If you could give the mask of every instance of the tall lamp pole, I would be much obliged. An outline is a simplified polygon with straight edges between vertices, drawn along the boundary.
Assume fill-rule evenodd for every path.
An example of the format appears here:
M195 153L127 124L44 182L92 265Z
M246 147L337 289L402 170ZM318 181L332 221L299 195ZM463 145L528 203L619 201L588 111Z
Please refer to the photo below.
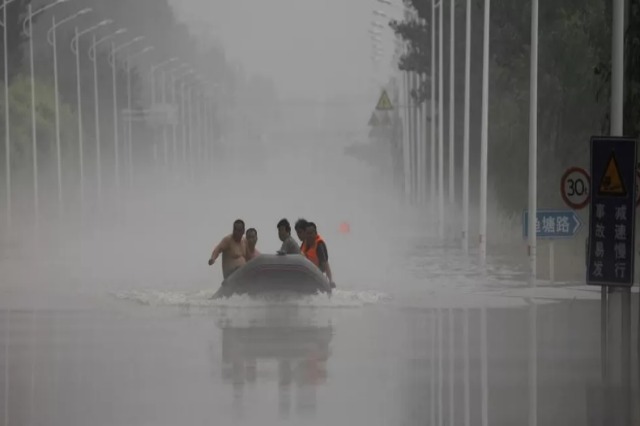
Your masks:
M59 21L56 21L56 16L52 15L52 25L47 34L47 41L52 46L53 50L54 80L55 112L55 128L56 150L57 171L58 191L58 210L60 221L64 215L63 192L61 146L60 124L59 97L58 70L57 45L56 30L58 27L91 11L91 8L85 8Z
M93 26L79 32L76 26L74 36L71 41L71 49L76 58L77 101L78 135L79 174L80 180L80 193L81 215L81 219L84 218L84 210L85 206L84 193L85 178L84 173L84 141L83 118L82 102L81 83L80 60L79 47L79 39L81 36L91 32L103 26L111 24L114 21L110 20L104 20Z

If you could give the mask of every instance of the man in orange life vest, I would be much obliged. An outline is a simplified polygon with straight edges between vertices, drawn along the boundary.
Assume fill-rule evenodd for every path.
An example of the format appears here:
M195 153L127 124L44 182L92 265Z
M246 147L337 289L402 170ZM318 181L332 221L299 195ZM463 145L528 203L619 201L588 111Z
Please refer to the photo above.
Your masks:
M309 260L313 263L326 275L330 282L332 289L336 287L334 283L330 266L328 259L328 251L325 243L321 236L318 235L315 223L311 222L307 222L305 229L305 239L302 244L301 249L301 253Z

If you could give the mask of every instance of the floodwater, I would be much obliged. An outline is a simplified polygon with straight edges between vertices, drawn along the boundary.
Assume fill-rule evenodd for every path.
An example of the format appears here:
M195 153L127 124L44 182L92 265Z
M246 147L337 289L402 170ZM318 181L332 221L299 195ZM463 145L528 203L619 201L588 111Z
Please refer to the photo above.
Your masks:
M294 300L252 300L241 296L222 301L210 301L220 272L204 266L214 240L221 237L238 212L254 201L255 191L244 204L215 210L226 226L213 224L214 230L153 228L164 219L155 215L146 231L138 226L129 246L114 250L105 234L95 238L101 242L63 256L43 256L38 260L6 259L0 266L4 278L0 296L0 426L41 425L282 425L596 425L603 414L599 290L573 284L528 286L517 259L490 257L486 273L477 268L474 258L419 234L400 210L385 212L386 200L376 199L376 191L362 192L358 201L380 216L392 217L391 232L382 232L375 214L353 218L344 212L322 213L318 226L327 239L338 289L332 297L320 296ZM275 247L275 224L283 212L269 203L247 222L259 222L260 248ZM639 424L637 345L634 341L631 377L633 418L628 424ZM189 222L200 206L173 201L182 208L165 214ZM345 217L353 223L350 236L332 230ZM635 339L639 301L636 293L632 302ZM342 188L338 194L345 203L354 197Z
M264 425L288 424L417 425L586 425L600 414L597 396L601 386L598 291L581 287L529 289L495 282L478 292L462 286L453 290L434 286L421 297L406 298L399 292L339 290L331 299L324 296L299 300L251 300L239 297L215 302L208 299L212 292L135 291L61 299L60 309L55 308L55 297L48 298L53 307L20 305L17 298L0 311L0 392L3 414L0 425L128 425L211 424ZM529 423L532 413L537 413L537 423Z

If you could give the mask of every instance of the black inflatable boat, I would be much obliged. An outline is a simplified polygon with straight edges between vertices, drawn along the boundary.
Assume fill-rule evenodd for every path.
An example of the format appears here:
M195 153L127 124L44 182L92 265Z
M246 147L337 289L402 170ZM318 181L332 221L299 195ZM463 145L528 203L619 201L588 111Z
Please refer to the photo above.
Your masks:
M300 295L331 294L331 287L329 281L313 263L301 255L285 255L263 254L248 262L224 281L219 290L213 295L214 299L239 295L281 294L294 295Z

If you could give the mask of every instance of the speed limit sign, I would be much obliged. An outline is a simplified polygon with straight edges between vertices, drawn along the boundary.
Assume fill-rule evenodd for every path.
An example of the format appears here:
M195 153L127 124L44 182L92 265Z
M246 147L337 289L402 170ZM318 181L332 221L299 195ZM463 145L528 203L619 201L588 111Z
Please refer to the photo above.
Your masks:
M573 209L579 210L585 207L589 204L590 196L590 178L588 174L584 169L577 167L571 167L563 175L561 181L561 194L564 201L567 205Z

